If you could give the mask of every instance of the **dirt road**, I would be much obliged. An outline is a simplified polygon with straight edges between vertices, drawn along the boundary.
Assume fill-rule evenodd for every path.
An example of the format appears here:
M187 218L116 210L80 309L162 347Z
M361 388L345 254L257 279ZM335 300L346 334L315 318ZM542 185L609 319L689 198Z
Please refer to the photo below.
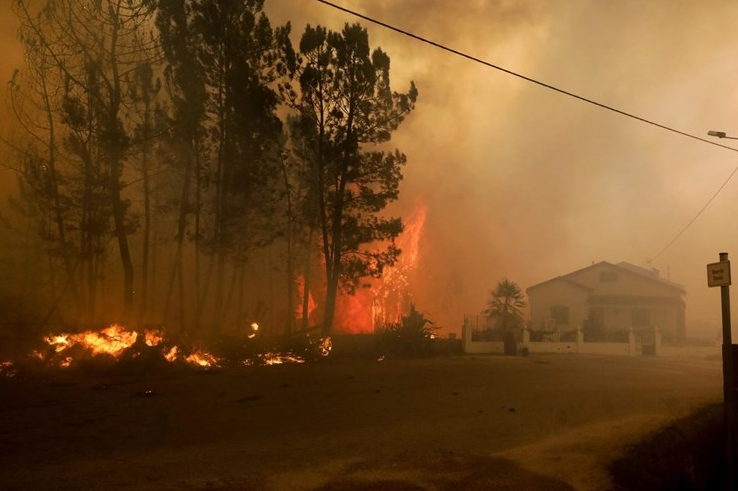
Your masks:
M721 397L721 363L694 359L625 358L560 355L522 358L490 357L462 357L415 360L364 361L328 359L311 364L205 371L160 372L139 377L106 377L59 375L44 380L0 381L0 488L14 490L297 490L536 490L607 489L604 467L625 446L655 429Z

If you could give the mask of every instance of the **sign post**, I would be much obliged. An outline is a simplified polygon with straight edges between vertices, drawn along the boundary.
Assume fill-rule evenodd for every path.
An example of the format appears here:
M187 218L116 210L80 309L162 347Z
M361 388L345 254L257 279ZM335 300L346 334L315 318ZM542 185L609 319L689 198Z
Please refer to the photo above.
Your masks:
M735 491L735 447L736 425L736 397L734 381L734 363L731 327L729 289L731 283L730 264L727 253L719 253L720 262L707 264L708 282L708 287L720 286L721 292L722 326L723 341L722 346L723 370L724 407L726 431L726 447L728 490Z

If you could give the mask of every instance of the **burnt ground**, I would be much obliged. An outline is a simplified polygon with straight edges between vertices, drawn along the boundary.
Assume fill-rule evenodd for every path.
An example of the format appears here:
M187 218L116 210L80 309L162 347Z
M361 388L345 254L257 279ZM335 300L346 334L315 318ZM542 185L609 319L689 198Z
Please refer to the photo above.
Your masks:
M439 357L430 359L373 361L330 358L307 364L210 370L159 369L140 375L58 372L0 379L0 488L7 490L454 490L562 490L606 489L609 485L606 467L629 444L707 404L721 400L721 363L694 359L626 358L562 355L523 357Z

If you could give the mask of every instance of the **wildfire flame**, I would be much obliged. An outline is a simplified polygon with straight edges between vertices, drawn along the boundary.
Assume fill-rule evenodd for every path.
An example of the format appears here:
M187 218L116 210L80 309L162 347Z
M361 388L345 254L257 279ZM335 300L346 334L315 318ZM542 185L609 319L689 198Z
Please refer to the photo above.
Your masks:
M101 331L87 331L76 334L62 334L46 336L45 342L54 348L55 353L61 355L71 348L78 346L89 352L91 356L106 354L119 359L125 350L131 348L139 338L139 333L127 330L119 325L115 324ZM213 355L198 349L187 355L183 354L181 348L174 346L162 353L167 361L172 362L182 360L192 365L203 367L214 367L219 365L219 360ZM154 330L144 330L143 335L143 341L147 347L159 347L164 341L164 337L161 332ZM65 356L60 359L60 367L66 368L72 365L75 360L73 356ZM36 350L30 355L36 358L43 359L43 355Z
M321 356L328 356L332 350L332 340L330 337L326 337L322 339L321 339L318 345Z
M295 307L295 315L297 319L302 319L304 314L303 309L303 304L305 297L305 279L302 275L298 276L296 281L298 302ZM307 293L307 316L309 319L317 308L317 304L314 299L311 291L308 288Z
M419 203L406 222L404 231L398 238L396 242L402 252L396 264L385 269L381 282L376 288L372 307L374 326L382 326L391 322L398 322L410 303L410 273L416 268L419 255L419 247L426 220L427 206L423 203Z
M386 267L380 280L371 282L371 289L359 289L352 295L338 296L336 306L336 329L342 332L355 334L373 332L377 328L400 320L403 314L408 311L411 301L410 274L416 269L420 253L420 244L426 220L427 205L418 201L414 210L405 221L404 231L397 237L395 244L402 251L395 265Z
M258 323L254 322L248 327L250 327L250 331L247 335L248 338L251 339L255 338L257 335L259 330L259 326Z
M147 330L140 333L128 330L118 325L113 325L100 331L87 331L80 333L65 333L46 336L44 340L53 350L53 355L45 355L37 350L30 352L29 358L40 360L62 368L68 368L74 364L78 355L93 357L100 355L112 356L116 359L121 359L128 348L134 348L127 356L131 358L138 358L142 353L141 349L154 349L168 362L182 362L197 367L208 368L221 366L226 362L213 354L199 348L187 349L168 343L161 331ZM275 365L289 363L304 363L307 359L300 354L291 353L267 352L242 361L242 365ZM309 347L306 351L311 351L322 356L328 356L332 348L332 340L327 337L315 340L309 339ZM0 362L0 375L11 377L17 375L17 370L11 361ZM252 339L259 333L259 325L255 322L249 325L245 338ZM140 343L139 350L135 350L136 341Z
M145 344L151 347L158 346L163 340L163 336L160 332L151 330L146 330L144 334L145 334Z
M186 357L185 361L191 364L196 365L203 367L212 367L219 366L219 362L217 358L211 354L206 352L196 351L195 352Z
M117 357L126 349L133 345L137 338L137 333L128 331L116 324L115 324L99 332L95 331L87 331L77 334L65 334L48 336L44 339L48 344L54 347L56 353L61 353L71 347L76 345L80 345L90 351L92 355L107 354ZM147 339L147 344L152 345Z

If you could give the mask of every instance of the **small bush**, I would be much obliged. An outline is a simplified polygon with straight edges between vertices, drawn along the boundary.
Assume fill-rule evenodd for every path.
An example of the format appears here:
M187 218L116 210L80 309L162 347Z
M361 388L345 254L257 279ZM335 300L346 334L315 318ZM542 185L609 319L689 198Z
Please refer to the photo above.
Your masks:
M409 314L402 317L400 322L387 324L376 332L380 351L387 355L404 357L413 356L426 356L432 353L431 344L437 328L433 322L416 310L415 306L411 305Z

